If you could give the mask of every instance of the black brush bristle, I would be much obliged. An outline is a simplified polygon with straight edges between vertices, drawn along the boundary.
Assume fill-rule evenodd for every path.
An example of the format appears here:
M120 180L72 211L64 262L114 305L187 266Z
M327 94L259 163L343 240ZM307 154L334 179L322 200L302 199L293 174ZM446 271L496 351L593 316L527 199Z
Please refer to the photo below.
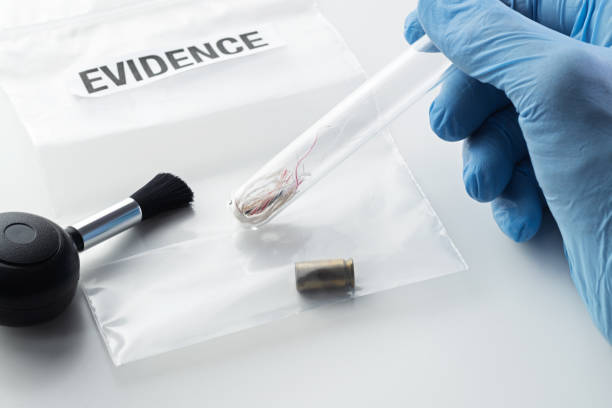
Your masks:
M163 212L187 206L193 202L194 195L192 191L186 183L178 177L168 173L160 173L131 196L139 205L142 211L143 216L143 220L153 217Z

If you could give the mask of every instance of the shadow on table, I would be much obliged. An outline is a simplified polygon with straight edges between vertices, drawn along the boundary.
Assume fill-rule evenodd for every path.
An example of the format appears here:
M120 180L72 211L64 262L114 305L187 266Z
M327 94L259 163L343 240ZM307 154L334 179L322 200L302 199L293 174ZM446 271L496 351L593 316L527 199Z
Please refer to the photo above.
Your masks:
M9 353L12 358L24 360L24 364L28 364L28 360L33 360L33 364L40 366L65 359L69 355L73 355L85 342L84 336L86 327L87 309L78 304L82 301L82 295L79 291L70 305L61 315L49 322L29 327L0 327L0 342L4 351Z

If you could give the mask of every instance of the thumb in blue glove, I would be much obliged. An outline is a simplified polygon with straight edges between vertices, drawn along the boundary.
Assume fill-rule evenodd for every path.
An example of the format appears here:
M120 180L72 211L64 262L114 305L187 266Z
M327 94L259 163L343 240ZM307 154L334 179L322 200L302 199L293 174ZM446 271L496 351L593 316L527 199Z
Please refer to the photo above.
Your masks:
M596 325L612 344L612 74L612 24L612 3L604 0L532 0L521 2L509 1L516 11L497 0L420 0L418 11L407 18L406 38L411 42L427 33L439 49L450 58L458 69L445 82L439 95L430 108L430 119L433 130L444 140L465 140L463 176L467 192L478 201L491 201L494 219L505 233L518 242L532 237L540 227L543 206L548 205L561 231L572 278Z

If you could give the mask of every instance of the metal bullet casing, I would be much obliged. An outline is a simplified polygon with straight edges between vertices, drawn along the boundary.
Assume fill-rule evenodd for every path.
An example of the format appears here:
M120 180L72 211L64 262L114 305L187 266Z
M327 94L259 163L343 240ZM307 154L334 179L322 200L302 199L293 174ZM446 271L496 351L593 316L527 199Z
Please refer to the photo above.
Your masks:
M352 259L333 259L329 260L321 260L301 262L295 262L296 289L301 293L309 293L318 291L343 290L353 292L355 287L355 283L354 264Z

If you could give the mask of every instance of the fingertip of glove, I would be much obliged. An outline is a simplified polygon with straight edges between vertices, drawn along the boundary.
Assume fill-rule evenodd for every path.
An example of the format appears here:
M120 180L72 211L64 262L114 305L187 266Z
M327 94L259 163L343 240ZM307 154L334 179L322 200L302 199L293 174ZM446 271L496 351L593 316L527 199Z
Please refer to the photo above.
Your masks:
M531 239L535 235L537 231L530 227L530 225L525 221L518 223L518 229L514 237L511 238L516 242L519 243L525 242Z
M475 200L480 201L478 198L480 195L480 185L478 176L469 165L465 165L463 169L463 178L465 189L469 196Z
M440 107L438 103L437 104L435 99L430 106L429 110L430 126L434 133L443 140L452 142L461 140L466 137L459 134L453 130L457 127L453 125L446 109Z
M466 191L470 197L479 202L489 202L495 199L500 193L502 190L495 185L500 183L496 181L494 176L491 170L474 166L470 161L464 165L463 172L463 180Z
M412 44L422 37L425 33L418 19L416 11L409 14L404 23L404 38L408 43Z
M534 237L539 229L542 217L537 214L524 213L515 203L505 199L496 199L492 205L493 216L500 229L511 239L518 243L525 242Z

